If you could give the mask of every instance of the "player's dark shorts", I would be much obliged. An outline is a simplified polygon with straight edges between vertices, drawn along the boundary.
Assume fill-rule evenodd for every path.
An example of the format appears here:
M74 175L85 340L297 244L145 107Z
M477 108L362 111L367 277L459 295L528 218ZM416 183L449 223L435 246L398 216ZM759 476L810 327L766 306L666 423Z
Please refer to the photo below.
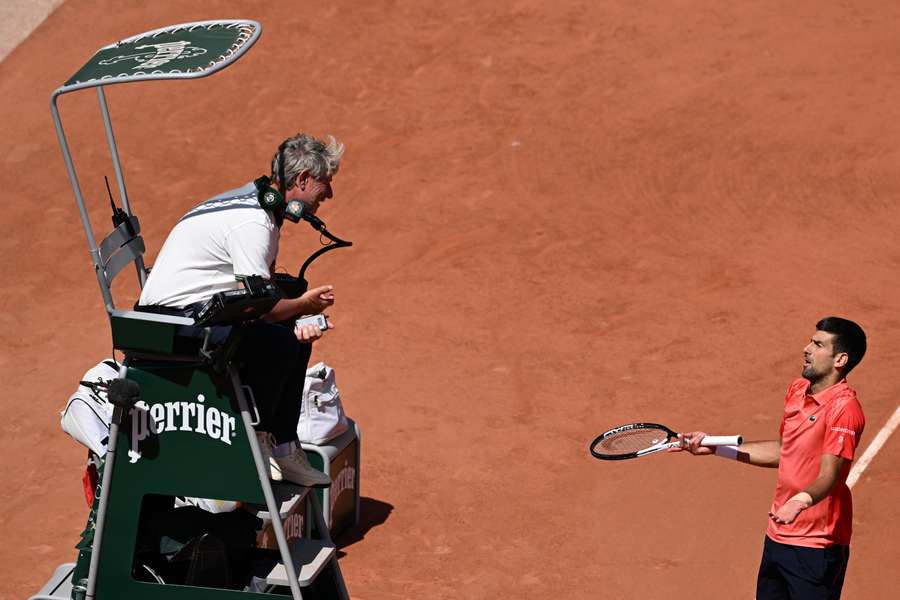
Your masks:
M766 537L758 576L756 600L839 600L849 558L849 546L833 546L826 548L813 548L781 544Z

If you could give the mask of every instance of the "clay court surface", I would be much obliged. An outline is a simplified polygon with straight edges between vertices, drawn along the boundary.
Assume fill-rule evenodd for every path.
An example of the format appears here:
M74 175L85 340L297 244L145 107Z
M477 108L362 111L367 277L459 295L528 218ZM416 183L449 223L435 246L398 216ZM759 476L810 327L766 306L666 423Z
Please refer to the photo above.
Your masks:
M775 473L719 460L667 455L609 465L589 457L586 444L603 429L638 419L759 439L776 436L784 390L801 369L801 351L818 318L834 313L859 321L870 335L869 355L850 379L859 392L868 420L864 448L898 406L900 226L900 7L889 1L825 2L612 1L232 3L123 2L68 0L0 64L4 207L0 240L0 366L5 412L0 429L0 598L21 599L37 591L57 564L71 560L86 514L80 479L85 451L59 429L58 412L86 369L110 354L109 330L50 117L49 96L101 46L156 27L201 19L254 18L264 25L263 37L241 62L208 79L106 88L130 197L144 227L151 262L171 226L194 202L260 175L281 138L301 130L336 135L348 148L333 200L319 211L334 232L356 244L319 260L310 272L312 283L334 283L338 301L331 314L339 327L317 345L313 357L335 366L348 413L362 426L363 524L342 540L342 570L353 599L417 598L752 598ZM878 599L896 596L899 438L888 442L855 486L854 540L844 598ZM103 175L112 176L94 92L64 96L59 105L94 221L105 233L109 224ZM310 229L285 227L279 265L293 272L318 243ZM116 297L128 305L136 291L127 273Z

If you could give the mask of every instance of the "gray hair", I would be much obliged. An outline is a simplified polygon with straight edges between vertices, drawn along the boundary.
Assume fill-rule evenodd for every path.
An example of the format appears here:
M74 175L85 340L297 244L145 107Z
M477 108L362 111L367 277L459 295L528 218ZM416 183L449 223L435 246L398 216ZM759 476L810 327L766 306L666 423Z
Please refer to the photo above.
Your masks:
M289 187L291 183L305 169L315 179L333 176L338 170L344 150L343 144L339 144L333 136L327 136L329 140L327 144L303 132L285 140L276 152L272 160L272 179L277 181L279 173L279 156L283 147L285 187Z

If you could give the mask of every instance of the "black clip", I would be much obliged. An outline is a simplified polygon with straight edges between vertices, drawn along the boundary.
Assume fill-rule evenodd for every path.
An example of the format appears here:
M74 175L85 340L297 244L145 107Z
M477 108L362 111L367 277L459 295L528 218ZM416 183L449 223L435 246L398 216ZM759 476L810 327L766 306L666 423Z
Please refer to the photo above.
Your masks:
M109 382L107 396L109 402L115 406L119 407L126 410L133 408L140 399L140 389L138 384L134 381L126 379L114 379Z

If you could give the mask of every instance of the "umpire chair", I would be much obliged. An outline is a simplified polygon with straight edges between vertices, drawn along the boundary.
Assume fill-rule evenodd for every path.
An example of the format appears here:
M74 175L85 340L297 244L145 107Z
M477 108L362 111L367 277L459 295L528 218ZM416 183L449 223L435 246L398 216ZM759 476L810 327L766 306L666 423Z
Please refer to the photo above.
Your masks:
M209 307L202 319L122 310L115 307L110 287L116 275L133 263L141 287L148 273L142 258L145 249L138 221L129 204L104 93L106 85L160 79L179 79L205 77L234 63L257 41L262 29L258 22L246 20L222 20L180 24L147 32L99 49L96 54L51 97L51 111L111 327L114 348L126 354L117 379L109 383L108 399L115 406L102 474L76 563L62 564L33 600L67 598L109 600L193 599L244 600L287 594L293 598L349 598L317 494L305 487L271 481L255 435L256 411L232 359L241 335L241 321L264 314L281 296L273 285L261 281ZM272 522L278 550L257 556L253 567L261 570L248 588L204 587L204 550L213 556L221 543L206 535L195 541L186 583L170 584L142 559L140 546L149 506L160 505L170 509L176 496L239 501L245 509L266 511ZM96 88L122 207L113 206L113 230L97 245L57 109L57 99L62 94L90 87ZM288 543L280 517L283 502L305 502L312 521L309 534Z

